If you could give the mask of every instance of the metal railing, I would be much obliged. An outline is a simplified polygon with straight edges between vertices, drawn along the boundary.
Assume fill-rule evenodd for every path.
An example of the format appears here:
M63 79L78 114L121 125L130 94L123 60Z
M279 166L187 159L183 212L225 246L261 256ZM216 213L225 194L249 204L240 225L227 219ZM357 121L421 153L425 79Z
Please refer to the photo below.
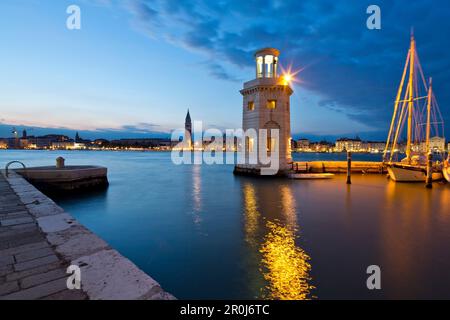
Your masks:
M5 167L5 174L7 178L9 174L9 167L11 164L18 163L22 165L24 170L26 171L26 167L25 164L20 161L11 161L7 163Z

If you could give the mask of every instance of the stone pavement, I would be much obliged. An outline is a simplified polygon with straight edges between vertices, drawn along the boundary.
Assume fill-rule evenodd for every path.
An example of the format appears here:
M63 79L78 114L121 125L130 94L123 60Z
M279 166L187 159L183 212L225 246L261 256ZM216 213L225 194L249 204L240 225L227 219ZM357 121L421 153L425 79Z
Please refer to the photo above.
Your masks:
M79 223L51 200L14 172L6 179L0 171L0 300L5 299L21 300L28 299L175 299L172 295L162 290L158 283L113 249L105 242ZM66 272L68 265L77 265L81 271L81 290L69 290L66 283L69 276Z
M58 256L47 241L33 217L2 175L0 173L0 299L86 299L87 295L83 292L67 289L66 282L67 277L66 270L68 263Z

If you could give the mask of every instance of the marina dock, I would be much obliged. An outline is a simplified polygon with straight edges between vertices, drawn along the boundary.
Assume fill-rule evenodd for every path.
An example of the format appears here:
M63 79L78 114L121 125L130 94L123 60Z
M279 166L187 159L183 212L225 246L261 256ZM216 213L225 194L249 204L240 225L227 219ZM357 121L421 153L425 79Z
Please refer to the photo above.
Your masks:
M347 161L309 161L307 162L293 162L292 168L295 172L304 173L330 173L345 174L347 171ZM382 174L387 173L387 169L385 165L381 162L365 161L351 161L351 173L368 174Z
M112 248L103 240L79 223L75 219L15 172L10 172L7 179L2 171L0 177L0 300L35 299L74 299L78 300L91 299L175 299L172 295L164 291L159 284L130 261ZM81 289L68 290L67 281L71 273L67 273L67 269L71 264L80 267Z

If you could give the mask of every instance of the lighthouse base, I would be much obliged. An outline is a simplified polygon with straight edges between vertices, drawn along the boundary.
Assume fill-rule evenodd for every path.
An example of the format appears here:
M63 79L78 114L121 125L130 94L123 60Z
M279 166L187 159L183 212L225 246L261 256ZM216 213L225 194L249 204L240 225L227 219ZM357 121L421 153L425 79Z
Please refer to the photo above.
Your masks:
M274 175L262 174L261 172L261 168L252 167L248 166L235 166L234 169L233 174L237 175L246 176L252 176L269 177L267 178L274 177L287 177L289 173L292 173L292 170L288 169L285 170L281 169L275 174Z

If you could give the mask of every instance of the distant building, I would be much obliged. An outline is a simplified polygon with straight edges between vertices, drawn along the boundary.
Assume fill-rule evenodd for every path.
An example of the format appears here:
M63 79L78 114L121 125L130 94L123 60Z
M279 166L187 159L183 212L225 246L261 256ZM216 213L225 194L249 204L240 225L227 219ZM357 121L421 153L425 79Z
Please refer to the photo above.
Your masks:
M76 150L85 149L86 147L87 146L83 143L76 142L72 140L71 141L53 142L52 143L51 148L53 149L72 150Z
M304 139L304 138L296 141L296 147L298 151L307 151L310 147L310 140L308 139Z
M39 149L44 149L51 148L52 144L52 143L57 142L72 141L69 137L64 135L50 134L51 135L46 135L37 137L33 136L27 136L27 143L30 144L34 145Z
M437 152L444 152L445 150L445 137L442 137L436 136L431 138L430 139L430 147L432 151Z
M172 142L171 139L165 138L142 138L140 139L126 139L112 140L109 144L113 147L126 148L158 148L162 149L171 148L172 144L176 144L176 142Z
M20 139L15 137L16 138L6 138L5 140L7 144L7 148L10 149L20 149L21 147L21 143Z
M446 142L444 137L435 136L435 137L430 138L429 146L431 151L434 152L441 152L441 153L445 151L445 148ZM426 142L421 142L420 147L420 151L423 152L428 152L428 150L426 150Z
M363 144L360 138L356 137L358 138L353 139L345 138L341 138L336 141L335 147L335 151L340 152L348 151L355 152L359 152L363 150Z
M315 143L310 143L309 147L309 151L314 152L329 152L333 151L333 144L326 141L323 141Z
M406 142L402 142L398 144L397 143L397 147L395 151L394 149L395 152L397 149L397 152L404 153L406 152Z
M74 141L77 143L85 144L87 146L91 144L91 140L87 139L85 139L81 138L78 132L76 132L75 139Z
M110 141L109 141L106 139L96 139L92 142L92 146L93 145L97 147L104 147L110 145Z
M411 150L414 152L421 152L425 150L425 146L420 143L411 143Z
M0 139L0 149L6 149L8 148L8 144L6 140L7 139Z
M296 150L297 148L297 143L294 139L290 139L290 149L292 150Z
M386 143L384 142L368 141L367 144L367 151L369 152L376 153L380 152L384 152L386 145Z
M36 149L37 147L36 143L31 139L25 138L24 139L23 137L19 139L19 147L22 149Z

